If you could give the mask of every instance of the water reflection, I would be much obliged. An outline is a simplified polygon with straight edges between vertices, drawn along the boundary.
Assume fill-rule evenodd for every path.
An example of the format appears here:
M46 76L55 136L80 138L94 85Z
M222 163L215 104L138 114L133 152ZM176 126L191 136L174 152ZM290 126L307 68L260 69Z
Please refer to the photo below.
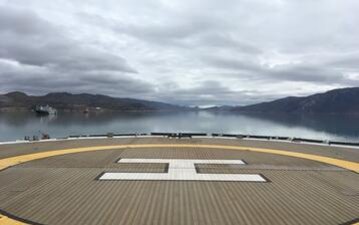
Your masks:
M268 120L281 125L286 126L289 128L294 127L303 127L308 128L314 130L318 132L325 132L342 136L350 136L354 138L359 136L359 115L337 115L305 114L307 115L299 114L251 114L250 117Z
M37 115L38 118L40 118L40 123L48 123L52 121L55 121L57 118L57 114L51 114L47 115Z
M21 139L26 135L30 136L39 134L39 131L48 133L53 137L64 137L69 135L86 134L98 134L110 132L118 133L141 132L205 132L210 133L214 132L271 135L338 140L357 141L359 134L359 116L327 115L304 115L282 114L244 114L222 113L215 113L204 111L194 112L128 113L92 113L88 114L78 113L67 113L61 112L56 116L37 117L35 113L27 113L23 112L13 113L0 113L0 140L8 140Z

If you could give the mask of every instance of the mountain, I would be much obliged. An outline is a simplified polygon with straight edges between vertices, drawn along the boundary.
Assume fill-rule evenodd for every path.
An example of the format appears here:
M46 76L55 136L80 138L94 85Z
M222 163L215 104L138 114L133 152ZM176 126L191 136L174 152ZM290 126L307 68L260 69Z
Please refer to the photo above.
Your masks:
M338 113L347 114L359 114L359 86L354 88L349 88L337 89L333 90L323 93L316 94L305 97L288 97L269 102L266 102L252 105L244 106L240 106L232 108L231 111L246 112L271 113L330 113L334 114Z
M22 110L24 111L33 109L37 105L49 105L59 110L70 111L83 111L87 109L92 110L99 109L109 111L170 111L185 110L188 108L175 105L159 102L150 101L126 98L116 98L103 95L85 94L73 94L64 92L62 93L51 93L41 96L33 96L20 92L12 92L0 96L0 111L9 111Z
M49 105L59 110L72 111L96 110L99 108L104 111L173 111L190 110L190 108L159 102L150 101L126 98L116 98L108 96L95 94L73 94L64 92L62 93L51 93L41 96L33 96L20 92L12 92L0 96L0 111L27 111L32 109L37 105ZM229 106L215 107L204 109L209 111L240 112L271 113L317 113L340 114L359 114L359 87L351 88L337 89L322 93L316 94L305 97L288 97L268 102L245 106Z
M215 112L227 112L237 108L239 107L224 105L222 106L216 106L204 108L203 110Z

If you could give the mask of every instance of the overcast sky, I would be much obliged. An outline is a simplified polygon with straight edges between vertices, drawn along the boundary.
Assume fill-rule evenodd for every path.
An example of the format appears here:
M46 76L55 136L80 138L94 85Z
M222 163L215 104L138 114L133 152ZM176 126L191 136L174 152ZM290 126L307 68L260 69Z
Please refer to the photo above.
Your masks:
M243 105L269 100L290 95L305 95L342 87L359 86L359 0L163 0L145 0L141 1L127 0L0 0L0 93L17 90L32 94L63 91L78 93L84 92L105 94L118 97L127 97L163 101L171 103L187 105L224 105L228 104Z

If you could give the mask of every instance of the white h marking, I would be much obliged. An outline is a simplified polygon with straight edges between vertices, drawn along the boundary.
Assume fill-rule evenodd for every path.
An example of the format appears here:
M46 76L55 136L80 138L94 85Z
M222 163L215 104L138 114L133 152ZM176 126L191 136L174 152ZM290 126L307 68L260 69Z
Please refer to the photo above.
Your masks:
M165 163L169 164L168 173L133 173L111 172L104 173L98 180L158 180L181 181L236 181L259 182L267 182L261 175L257 174L198 174L195 168L195 164L231 164L244 165L245 163L241 160L202 160L180 159L120 159L117 163Z

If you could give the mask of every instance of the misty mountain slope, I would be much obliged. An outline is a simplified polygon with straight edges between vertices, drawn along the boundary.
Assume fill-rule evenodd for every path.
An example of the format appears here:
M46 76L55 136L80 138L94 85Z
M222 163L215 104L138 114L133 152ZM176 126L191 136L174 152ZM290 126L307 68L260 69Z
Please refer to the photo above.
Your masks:
M270 112L293 113L355 113L355 114L359 113L359 88L355 87L356 88L351 88L337 89L329 91L324 93L316 94L305 97L288 97L269 102L266 102L252 105L239 107L235 107L231 109L232 111L247 112L257 112L266 113Z
M72 94L64 92L62 93L52 93L42 96L31 96L21 92L12 92L4 95L0 95L0 111L2 108L11 109L31 109L38 105L50 105L60 110L71 110L75 111L80 110L84 110L87 108L94 108L99 107L105 110L126 111L150 111L173 110L182 110L187 108L165 103L127 98L116 98L103 95L83 94Z

